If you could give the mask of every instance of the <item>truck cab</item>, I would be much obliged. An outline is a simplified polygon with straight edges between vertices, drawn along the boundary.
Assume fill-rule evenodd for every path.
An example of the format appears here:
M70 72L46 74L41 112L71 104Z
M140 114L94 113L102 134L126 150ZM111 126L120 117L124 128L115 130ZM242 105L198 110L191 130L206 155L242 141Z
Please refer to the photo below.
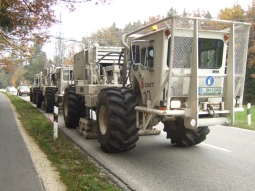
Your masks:
M195 129L199 127L226 123L227 119L230 119L230 123L234 123L234 112L243 111L242 104L242 100L248 42L249 24L232 23L229 21L217 21L219 25L216 31L213 27L216 21L210 21L204 19L192 18L175 18L163 21L171 24L161 29L156 30L131 40L129 47L132 66L131 71L132 75L132 87L135 93L141 95L141 99L140 106L136 107L136 112L149 113L158 121L163 121L180 116L184 119L186 128ZM144 119L142 127L145 128L149 125L149 119ZM138 126L142 125L137 121Z

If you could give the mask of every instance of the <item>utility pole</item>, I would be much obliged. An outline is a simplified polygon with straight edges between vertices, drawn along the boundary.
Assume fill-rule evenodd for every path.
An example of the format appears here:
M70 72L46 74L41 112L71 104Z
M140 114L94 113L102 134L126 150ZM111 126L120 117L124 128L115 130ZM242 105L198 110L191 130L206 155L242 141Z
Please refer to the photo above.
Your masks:
M61 12L60 14L60 29L59 34L55 35L57 36L56 38L57 40L55 44L55 56L56 56L55 58L56 66L60 66L62 64L63 58L62 40L62 23Z

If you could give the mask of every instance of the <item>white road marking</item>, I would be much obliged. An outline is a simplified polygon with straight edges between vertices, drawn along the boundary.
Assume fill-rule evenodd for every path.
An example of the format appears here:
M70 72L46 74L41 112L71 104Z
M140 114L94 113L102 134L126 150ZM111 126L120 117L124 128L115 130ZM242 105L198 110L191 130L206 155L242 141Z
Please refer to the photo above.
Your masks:
M232 152L232 151L222 148L211 145L204 143L200 143L205 146L206 146L217 149L223 151L228 152Z

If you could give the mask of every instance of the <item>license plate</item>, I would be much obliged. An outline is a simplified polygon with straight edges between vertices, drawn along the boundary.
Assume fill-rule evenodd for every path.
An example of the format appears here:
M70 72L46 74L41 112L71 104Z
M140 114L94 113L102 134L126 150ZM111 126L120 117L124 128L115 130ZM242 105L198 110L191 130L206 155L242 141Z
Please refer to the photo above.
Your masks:
M221 87L200 87L198 92L200 96L201 95L208 95L221 94L222 92L222 91Z

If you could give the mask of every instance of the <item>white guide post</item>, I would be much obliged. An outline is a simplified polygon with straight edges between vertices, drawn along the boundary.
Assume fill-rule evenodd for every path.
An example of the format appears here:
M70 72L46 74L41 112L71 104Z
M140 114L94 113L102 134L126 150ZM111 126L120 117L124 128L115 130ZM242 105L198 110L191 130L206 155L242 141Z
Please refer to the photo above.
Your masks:
M247 117L248 125L251 125L251 105L249 102L247 105Z
M54 140L58 138L58 107L54 106L54 115L53 128L53 132Z

